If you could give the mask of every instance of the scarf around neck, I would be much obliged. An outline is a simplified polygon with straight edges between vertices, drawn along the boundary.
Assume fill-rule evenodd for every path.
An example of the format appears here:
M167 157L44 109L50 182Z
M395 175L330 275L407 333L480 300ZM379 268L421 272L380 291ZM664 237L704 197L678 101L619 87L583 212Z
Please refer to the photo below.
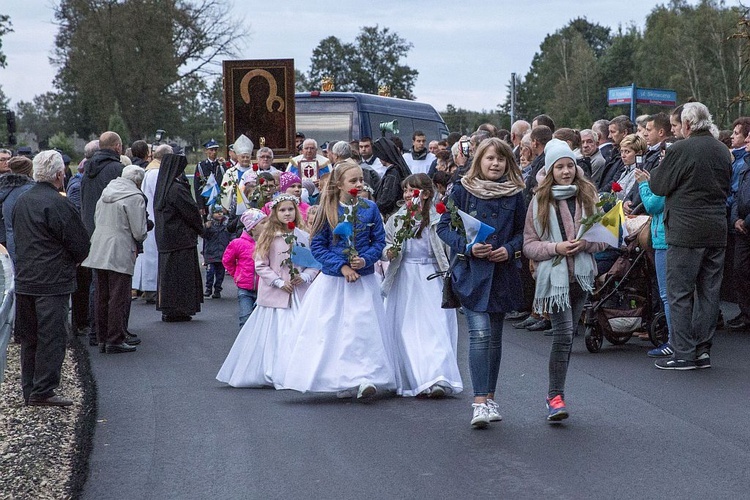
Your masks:
M524 189L506 178L505 180L495 181L486 180L475 177L470 179L462 176L461 181L462 186L471 194L478 198L487 200L496 198L512 196Z
M554 313L570 308L569 292L570 282L568 272L567 258L563 259L558 265L553 266L554 258L539 262L536 271L536 285L533 306L535 312L542 313ZM592 292L596 272L592 254L585 252L580 252L573 257L574 265L574 273L576 280L583 290L587 292ZM557 242L565 241L558 223L556 203L550 203L548 218L549 222L549 231L544 234L538 216L538 200L535 196L532 201L534 228L542 241Z

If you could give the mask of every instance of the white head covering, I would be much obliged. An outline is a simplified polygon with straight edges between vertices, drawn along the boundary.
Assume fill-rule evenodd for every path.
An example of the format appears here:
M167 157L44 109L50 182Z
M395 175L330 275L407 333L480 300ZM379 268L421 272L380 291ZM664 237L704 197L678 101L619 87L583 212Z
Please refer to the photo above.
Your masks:
M235 141L233 145L233 149L236 154L248 154L252 155L253 150L254 146L253 142L246 136L242 133Z

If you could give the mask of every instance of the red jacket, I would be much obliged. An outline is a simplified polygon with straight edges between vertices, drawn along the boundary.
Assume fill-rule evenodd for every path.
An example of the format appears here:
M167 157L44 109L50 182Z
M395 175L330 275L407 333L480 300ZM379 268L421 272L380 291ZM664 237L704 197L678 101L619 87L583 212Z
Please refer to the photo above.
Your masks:
M252 237L245 231L243 231L241 237L231 241L227 247L223 255L222 262L227 272L233 277L237 287L247 290L257 290L257 280L253 255L256 243Z

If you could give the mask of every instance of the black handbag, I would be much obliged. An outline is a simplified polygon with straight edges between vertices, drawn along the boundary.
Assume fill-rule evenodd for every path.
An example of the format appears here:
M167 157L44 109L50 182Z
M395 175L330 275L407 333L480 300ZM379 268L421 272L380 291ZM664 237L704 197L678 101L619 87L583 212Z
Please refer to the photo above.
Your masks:
M455 309L461 307L461 304L459 298L453 290L452 279L452 271L459 257L457 254L446 271L442 271L432 274L427 277L427 280L431 280L439 277L443 277L443 283L441 308L446 309Z

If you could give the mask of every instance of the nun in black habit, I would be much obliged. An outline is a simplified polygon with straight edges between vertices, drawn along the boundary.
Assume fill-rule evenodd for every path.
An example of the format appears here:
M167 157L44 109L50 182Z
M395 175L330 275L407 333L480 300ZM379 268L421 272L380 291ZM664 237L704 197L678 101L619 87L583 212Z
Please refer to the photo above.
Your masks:
M398 207L397 202L403 199L403 193L401 185L402 181L412 173L403 157L398 151L394 143L389 138L379 138L373 144L373 153L387 169L383 175L375 193L375 197L376 203L384 220L397 211Z
M186 156L171 154L164 156L161 163L154 197L155 223L155 236L158 252L157 310L162 311L162 320L168 322L189 321L194 314L200 311L200 305L203 301L202 288L202 280L197 248L198 238L203 232L202 220L198 207L191 194L189 183L183 174L187 164Z

